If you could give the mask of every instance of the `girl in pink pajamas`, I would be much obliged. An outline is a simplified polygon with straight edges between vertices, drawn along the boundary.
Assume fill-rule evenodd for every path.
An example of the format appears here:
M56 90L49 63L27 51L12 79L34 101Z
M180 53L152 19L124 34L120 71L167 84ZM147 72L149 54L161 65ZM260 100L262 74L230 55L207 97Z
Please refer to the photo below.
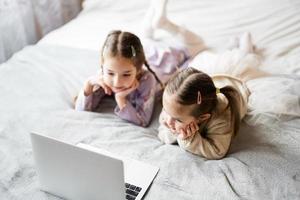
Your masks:
M164 84L168 79L177 69L185 66L185 62L189 59L189 55L185 48L178 46L169 46L162 43L157 43L152 40L150 35L147 36L149 43L145 52L139 38L134 34L129 32L125 32L117 30L109 33L102 47L100 61L101 59L100 72L91 77L86 80L75 102L75 109L79 111L89 111L94 112L99 107L104 96L113 96L117 104L114 110L116 115L125 120L140 126L146 127L150 122L154 107L155 101L155 97L160 96ZM152 20L148 25L152 27ZM144 32L149 34L149 29Z

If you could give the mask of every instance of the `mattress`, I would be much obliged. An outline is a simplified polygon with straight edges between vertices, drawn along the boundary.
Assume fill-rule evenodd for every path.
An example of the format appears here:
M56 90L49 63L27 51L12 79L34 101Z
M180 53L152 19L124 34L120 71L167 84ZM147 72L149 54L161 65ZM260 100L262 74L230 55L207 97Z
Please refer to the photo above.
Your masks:
M178 200L221 199L300 199L300 62L300 3L295 0L230 1L226 2L204 0L200 1L186 0L169 0L168 13L170 19L198 33L210 48L216 51L224 51L226 42L233 35L239 35L246 31L251 31L257 50L264 59L261 67L273 76L251 80L247 84L251 92L249 99L249 110L241 125L241 130L232 143L228 156L220 160L208 160L189 153L175 145L164 145L158 138L158 116L161 110L161 105L157 103L150 126L145 128L136 126L117 117L113 112L115 102L111 99L104 99L103 104L98 113L74 111L73 102L85 79L98 70L99 49L108 31L115 29L129 30L139 34L138 23L148 7L149 1L129 0L125 5L119 0L113 2L106 0L86 0L83 5L83 10L80 15L61 28L51 32L36 45L30 46L17 53L9 60L0 66L0 90L2 94L0 102L0 199L29 200L59 199L51 195L40 191L31 148L29 133L33 131L59 139L73 144L84 143L158 166L160 170L144 198L145 200L170 199ZM167 37L163 31L160 37Z

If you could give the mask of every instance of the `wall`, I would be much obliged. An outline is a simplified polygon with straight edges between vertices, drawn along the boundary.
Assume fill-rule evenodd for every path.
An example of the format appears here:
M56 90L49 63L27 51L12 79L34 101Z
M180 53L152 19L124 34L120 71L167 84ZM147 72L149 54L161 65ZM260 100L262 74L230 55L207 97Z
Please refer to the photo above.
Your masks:
M0 0L0 63L4 62L12 56L17 51L21 50L24 46L35 43L46 34L64 24L76 16L81 10L81 0Z

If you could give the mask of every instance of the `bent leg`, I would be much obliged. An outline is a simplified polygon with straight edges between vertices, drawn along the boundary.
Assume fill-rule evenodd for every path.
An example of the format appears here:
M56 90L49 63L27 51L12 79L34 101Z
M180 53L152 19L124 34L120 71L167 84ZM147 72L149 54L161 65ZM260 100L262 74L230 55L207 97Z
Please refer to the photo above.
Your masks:
M153 35L156 30L161 29L165 30L173 36L187 49L189 53L192 58L196 55L201 51L205 49L205 46L200 36L193 32L172 22L167 18L166 13L166 7L169 0L152 0L149 8L144 18L142 28L143 28L142 32L144 36L153 39Z

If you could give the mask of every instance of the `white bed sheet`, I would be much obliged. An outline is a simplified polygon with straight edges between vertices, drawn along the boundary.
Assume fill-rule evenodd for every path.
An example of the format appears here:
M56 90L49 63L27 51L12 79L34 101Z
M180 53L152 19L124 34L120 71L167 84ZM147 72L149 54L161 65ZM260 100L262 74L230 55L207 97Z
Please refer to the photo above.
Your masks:
M199 1L187 0L183 1L169 0L170 18L200 33L208 45L217 50L224 49L223 45L231 35L250 30L259 49L265 49L266 60L264 66L267 71L285 73L248 82L248 86L253 92L250 97L249 115L247 115L227 157L221 160L210 161L186 152L175 145L164 145L157 138L158 115L162 106L157 105L152 122L148 128L138 127L120 119L112 113L115 102L106 98L100 113L76 112L73 108L73 98L79 90L85 78L92 74L98 69L99 47L107 32L112 28L119 28L136 31L136 25L146 8L147 1L130 0L124 5L120 1L86 0L84 11L78 17L62 28L52 32L37 45L27 48L16 54L7 62L0 66L0 90L2 94L0 104L0 199L27 200L58 199L39 190L37 177L33 162L31 145L29 139L29 131L35 131L61 139L75 144L81 142L105 149L119 154L141 160L160 167L160 170L144 200L169 199L179 200L220 199L300 199L300 124L299 101L300 97L299 60L299 14L299 1L272 1L268 0L258 1L231 1L225 4L215 1L205 0Z
M152 122L148 128L139 127L122 120L113 114L115 103L112 99L105 99L98 113L75 111L73 107L73 98L79 90L84 79L98 68L98 52L63 47L43 45L38 45L24 49L7 62L0 66L0 89L3 95L0 100L0 199L15 200L33 200L56 199L55 197L40 191L29 139L29 132L33 131L75 144L79 142L106 149L111 152L147 162L161 168L144 200L170 199L177 200L224 199L300 199L300 116L293 113L278 113L267 104L275 98L295 97L299 100L300 94L299 87L300 83L299 76L283 75L249 81L249 86L260 98L250 98L253 113L246 117L239 134L235 138L227 157L221 160L207 160L184 151L175 145L166 145L160 142L157 136L158 117L161 107L157 103ZM285 86L287 90L283 93L271 92L272 96L265 96L263 91L270 90L270 85L275 88ZM272 103L273 107L288 107L294 98L289 101L276 101ZM294 108L299 110L299 104Z
M295 73L300 74L300 2L297 0L245 0L243 1L231 0L225 2L219 1L203 0L199 1L189 0L169 0L167 9L169 18L176 23L184 26L201 36L209 48L215 49L217 51L223 51L231 37L240 35L246 31L251 32L258 51L265 59L264 63L262 64L263 68L274 73ZM95 50L99 50L108 32L113 29L119 29L131 31L139 35L139 26L143 17L149 5L149 1L143 0L128 0L125 5L121 0L112 1L108 0L86 0L83 5L83 10L80 15L65 26L52 32L42 39L41 44L50 44Z

